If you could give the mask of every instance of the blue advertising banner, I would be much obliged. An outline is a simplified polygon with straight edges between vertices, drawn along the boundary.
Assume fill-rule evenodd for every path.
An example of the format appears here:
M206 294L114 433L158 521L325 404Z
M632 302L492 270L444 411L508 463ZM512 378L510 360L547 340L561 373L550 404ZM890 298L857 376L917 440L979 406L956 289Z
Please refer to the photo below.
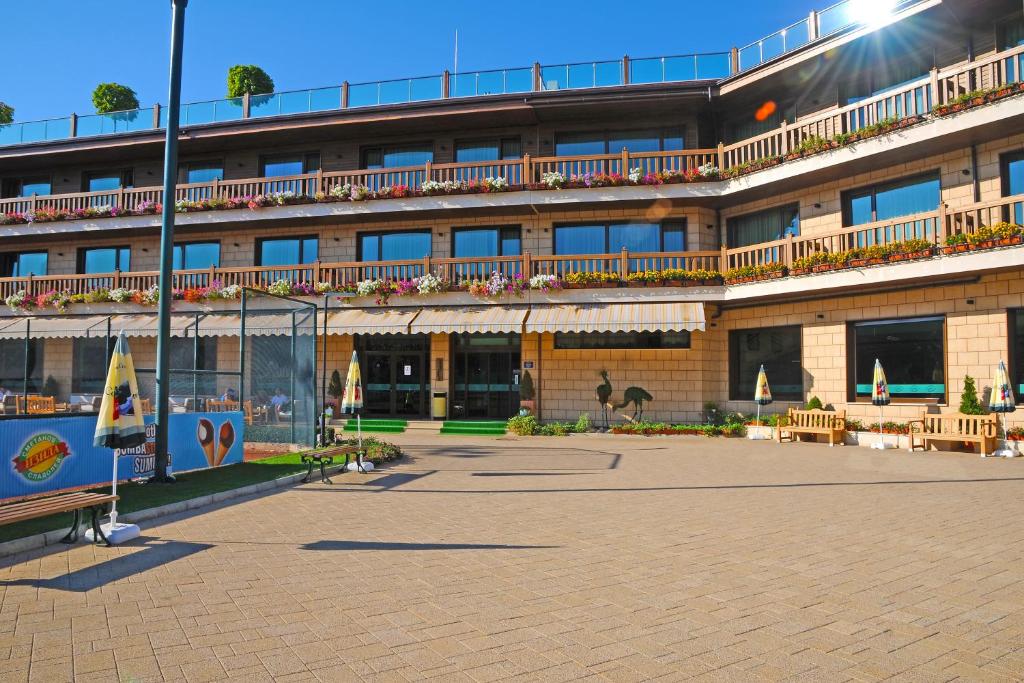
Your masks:
M31 419L0 420L0 452L6 464L0 463L0 498L27 496L70 488L107 483L111 481L113 450L92 446L97 415ZM174 471L195 470L243 462L244 415L240 412L171 414L169 426L169 449ZM147 443L119 454L118 479L123 480L149 476L155 469L153 416L146 416Z

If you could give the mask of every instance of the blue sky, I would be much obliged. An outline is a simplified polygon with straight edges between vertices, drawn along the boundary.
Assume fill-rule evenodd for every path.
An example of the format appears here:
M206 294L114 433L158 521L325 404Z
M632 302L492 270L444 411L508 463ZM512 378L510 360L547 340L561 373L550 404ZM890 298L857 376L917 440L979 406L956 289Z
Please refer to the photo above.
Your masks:
M459 30L459 71L530 65L535 61L552 64L580 61L720 51L756 40L808 15L809 10L830 5L830 1L787 0L783 3L760 0L731 0L727 5L699 0L643 3L597 0L584 3L523 0L501 3L473 1L353 3L330 0L192 0L187 9L183 101L195 101L225 97L227 67L237 63L257 63L271 74L278 91L438 73L452 67L455 29ZM15 107L15 121L92 113L90 92L98 82L115 81L136 89L142 106L166 102L170 0L20 0L4 3L4 25L30 29L4 32L5 67L0 70L0 99Z

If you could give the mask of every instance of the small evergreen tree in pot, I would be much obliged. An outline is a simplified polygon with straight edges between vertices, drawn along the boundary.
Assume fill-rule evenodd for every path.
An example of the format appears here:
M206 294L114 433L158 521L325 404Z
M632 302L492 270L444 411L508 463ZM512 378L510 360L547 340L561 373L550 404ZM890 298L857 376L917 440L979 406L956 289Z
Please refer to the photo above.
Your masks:
M0 101L0 124L8 124L13 122L14 108L4 102Z
M344 391L341 378L339 371L336 368L332 373L327 390L328 394L335 399L335 404L336 406L340 405L340 399Z
M531 374L528 370L524 370L521 377L519 389L520 401L520 406L532 413L535 411L535 388Z
M267 94L274 92L274 83L271 77L261 68L255 65L236 65L229 68L227 80L227 96L231 98L240 97L247 93L251 95Z
M964 379L964 387L961 398L959 410L962 413L968 415L986 415L988 412L982 405L977 394L977 390L975 381L971 376L967 375Z
M122 112L139 108L139 103L136 93L132 88L116 83L99 83L93 91L92 96L92 101L97 113Z

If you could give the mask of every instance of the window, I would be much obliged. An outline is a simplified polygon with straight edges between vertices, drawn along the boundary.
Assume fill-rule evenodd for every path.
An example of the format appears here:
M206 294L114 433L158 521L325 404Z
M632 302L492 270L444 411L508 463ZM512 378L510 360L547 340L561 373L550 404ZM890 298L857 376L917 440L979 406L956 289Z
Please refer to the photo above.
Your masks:
M0 254L0 276L7 277L24 277L30 275L47 275L47 268L48 252L42 251L40 252L12 252Z
M724 127L726 134L726 143L730 143L756 136L778 128L783 120L794 121L797 116L796 104L781 104L772 113L765 116L763 111L753 107L749 108L748 112L743 118L727 122Z
M215 160L206 162L191 162L184 166L184 175L186 183L207 183L217 180L224 180L223 163Z
M853 80L840 83L839 90L840 105L847 105L896 89L927 76L931 67L931 56L926 59L919 56L914 56L904 60L883 60L878 71L863 73ZM916 113L924 113L923 92L918 92L916 104ZM903 116L902 108L905 103L904 98L900 98L894 103L897 108L895 116Z
M629 223L562 225L555 227L555 253L559 255L609 253L617 253L624 248L634 252L665 252L686 250L686 219L680 219L658 223Z
M185 370L217 370L217 337L200 337L171 337L169 366L171 369L169 385L171 394L188 396L195 393L201 396L217 395L217 377L213 375L193 375L187 372L175 372Z
M16 394L23 393L25 387L26 355L26 345L24 339L2 339L0 343L0 387ZM28 392L39 392L42 387L42 371L43 347L44 341L40 339L29 339L27 350L28 354Z
M1009 329L1010 365L1011 385L1015 393L1015 398L1018 403L1024 402L1024 309L1014 309L1009 311Z
M935 210L940 202L940 180L937 172L925 175L857 189L843 193L842 198L844 226L852 226Z
M262 239L257 241L257 265L264 266L293 265L312 263L318 259L318 238L313 236L296 238L280 239Z
M462 228L453 228L452 243L452 253L455 258L492 257L501 256L517 256L521 254L520 226L502 226L500 227Z
M421 259L432 254L432 236L430 231L415 231L372 233L361 233L359 237L357 258L361 261L385 261Z
M103 393L110 359L116 342L116 338L94 337L77 337L73 340L72 377L71 393L82 393L99 394Z
M684 135L682 127L660 130L640 130L569 132L557 134L555 147L557 156L569 156L619 153L624 147L632 152L672 151L684 149Z
M729 247L741 247L781 239L789 235L800 235L799 204L792 204L734 217L727 219L727 242Z
M1002 175L1002 193L1004 197L1024 194L1024 151L1006 154L1001 157ZM1024 224L1024 201L1014 203L1010 208L1011 216L1007 216L1006 220L1020 225Z
M35 177L7 178L0 183L0 197L5 198L28 197L35 195L47 195L51 194L51 182L48 177L40 176Z
M854 323L850 327L850 353L851 400L869 401L872 389L874 363L877 358L884 368L893 400L941 402L946 396L944 356L944 317L922 317Z
M686 331L665 331L663 332L624 332L602 333L570 333L556 332L554 338L554 349L585 349L589 350L610 349L690 349L690 333Z
M206 269L211 267L219 267L220 247L220 242L193 242L175 244L173 248L173 269L177 270L186 269Z
M260 161L260 177L276 177L298 175L316 172L320 167L320 155L317 151L312 153L277 155L262 157Z
M1024 16L1019 15L1003 22L997 29L999 50L1005 50L1024 45ZM1018 74L1018 80L1020 80L1020 74Z
M420 166L433 161L433 142L411 144L381 146L364 148L362 152L362 168L367 169L375 169L414 166Z
M124 271L130 271L130 247L100 247L98 248L81 248L78 252L78 272L83 274L102 273L110 273L117 270Z
M775 399L799 401L803 399L804 394L801 358L801 326L787 326L755 329L732 330L729 334L729 384L730 400L749 401L753 399L757 376L761 365L764 365L772 394Z
M82 192L92 192L115 191L121 188L130 188L134 186L133 181L133 169L121 169L119 170L91 171L83 173Z
M472 162L514 159L521 157L521 142L519 137L510 137L463 141L455 141L455 162Z

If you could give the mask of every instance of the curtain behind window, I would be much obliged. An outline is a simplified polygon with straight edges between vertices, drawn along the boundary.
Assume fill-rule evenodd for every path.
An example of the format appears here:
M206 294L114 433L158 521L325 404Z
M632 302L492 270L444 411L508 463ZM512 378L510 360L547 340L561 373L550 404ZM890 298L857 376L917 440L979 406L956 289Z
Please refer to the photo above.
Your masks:
M794 204L727 219L727 242L730 247L742 247L781 239L790 234L799 236L799 206Z

